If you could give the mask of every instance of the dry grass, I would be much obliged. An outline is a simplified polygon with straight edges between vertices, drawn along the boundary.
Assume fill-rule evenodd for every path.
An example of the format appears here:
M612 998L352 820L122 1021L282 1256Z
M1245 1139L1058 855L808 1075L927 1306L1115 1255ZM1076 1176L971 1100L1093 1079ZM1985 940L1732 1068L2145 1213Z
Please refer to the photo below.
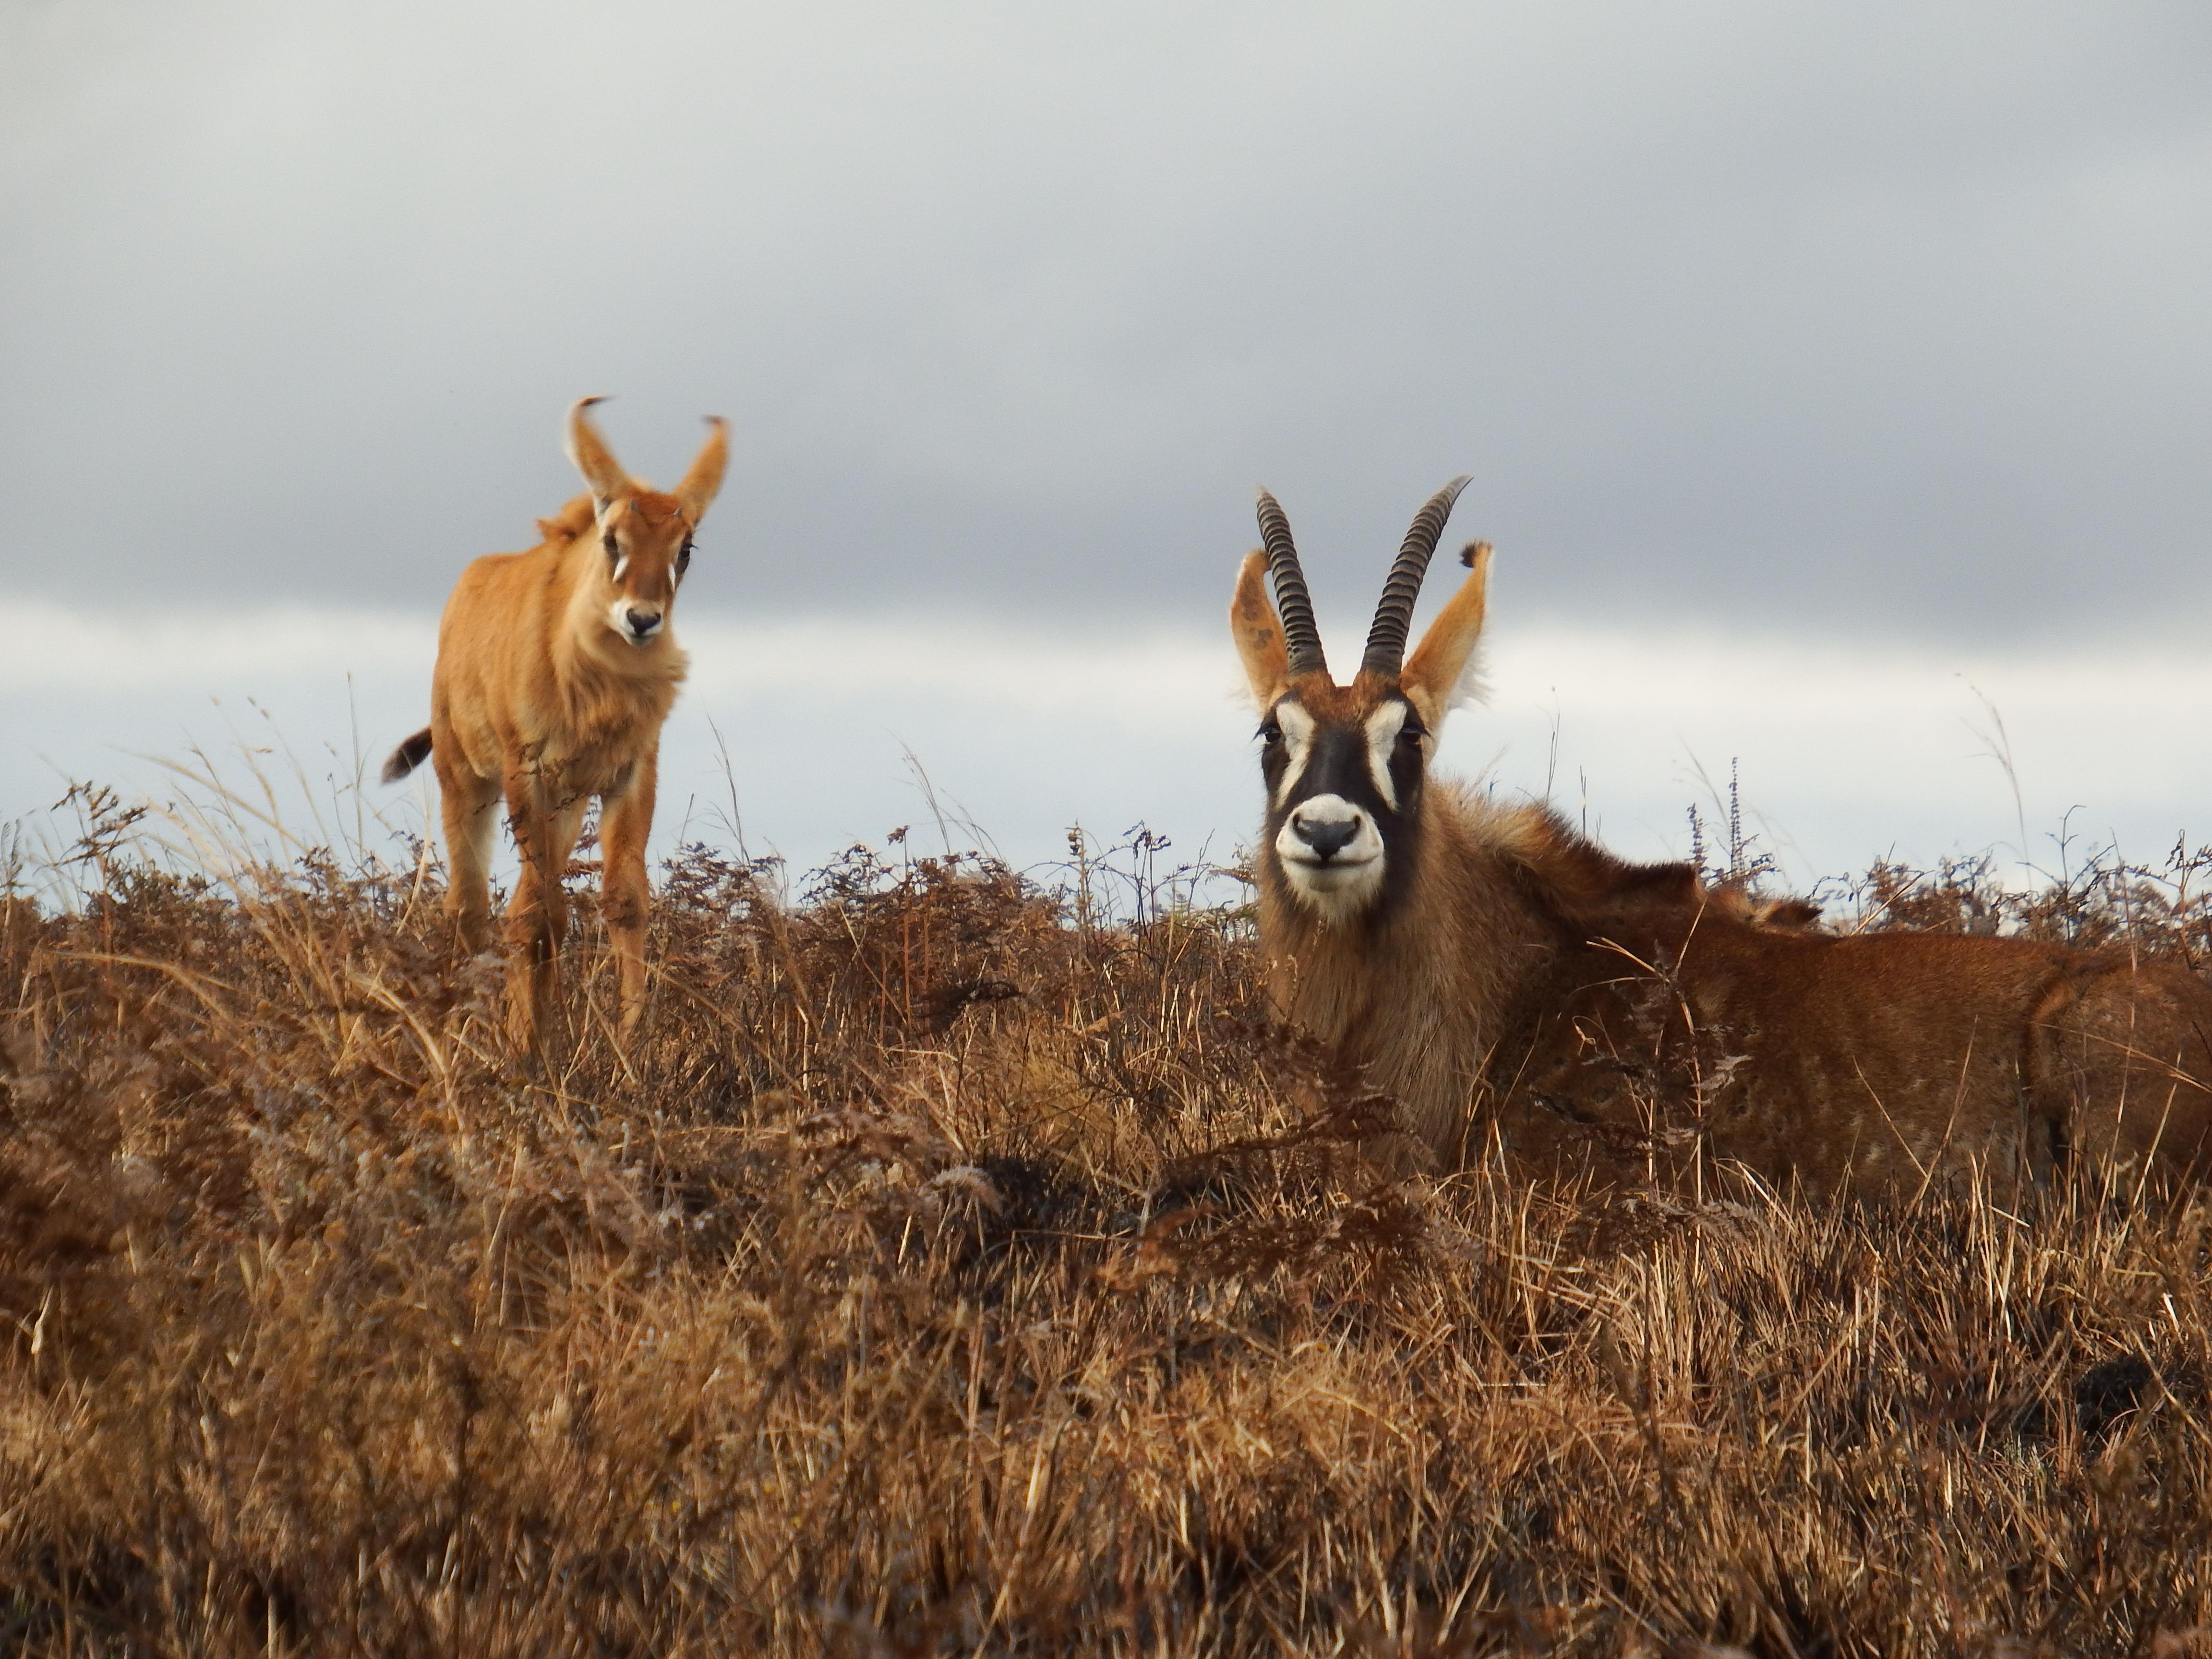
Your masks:
M498 1054L497 968L449 948L426 878L352 876L323 858L228 887L164 872L95 814L77 907L8 901L0 938L0 1644L35 1653L2190 1653L2212 1650L2212 1438L2205 1210L2136 1202L2083 1176L2026 1217L1939 1194L1902 1213L1819 1207L1746 1190L1694 1207L1655 1193L1601 1208L1476 1173L1377 1188L1351 1148L1390 1110L1267 1024L1237 912L1102 902L1105 873L1086 865L1055 895L976 860L851 855L778 906L756 870L693 849L672 873L655 923L658 1004L628 1065L613 1057L605 975L571 985L572 1060L534 1074ZM1971 872L1877 873L1863 894L1869 924L2038 927L2185 949L2205 936L2182 866L2013 900Z

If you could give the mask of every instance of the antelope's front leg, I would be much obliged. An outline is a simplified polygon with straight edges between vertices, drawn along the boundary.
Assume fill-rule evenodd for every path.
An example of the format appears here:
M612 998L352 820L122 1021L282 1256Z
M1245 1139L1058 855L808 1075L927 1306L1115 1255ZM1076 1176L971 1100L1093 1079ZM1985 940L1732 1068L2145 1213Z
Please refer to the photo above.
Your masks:
M565 943L570 917L565 882L573 853L590 799L586 794L556 803L550 810L551 830L550 874L544 894L553 950L556 954Z
M604 799L601 819L603 912L618 967L621 1010L620 1031L625 1040L635 1028L644 1011L646 991L644 944L649 902L646 854L657 791L657 753L647 753L627 790Z
M524 763L509 768L505 784L510 826L516 842L520 865L515 891L507 912L508 1029L513 1040L520 1048L537 1048L548 1030L558 996L557 929L562 869L556 862L557 825L545 799L543 780L534 767Z

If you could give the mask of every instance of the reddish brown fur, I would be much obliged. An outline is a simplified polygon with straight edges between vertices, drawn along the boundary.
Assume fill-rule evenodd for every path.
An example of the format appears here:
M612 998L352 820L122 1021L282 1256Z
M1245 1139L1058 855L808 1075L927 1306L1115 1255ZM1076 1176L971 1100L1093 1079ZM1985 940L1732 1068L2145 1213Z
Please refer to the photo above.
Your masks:
M1449 1165L1497 1150L1524 1169L1693 1186L1715 1160L1740 1164L1773 1185L1904 1194L1978 1170L2002 1197L2075 1153L2193 1174L2212 1152L2212 989L2184 969L2010 939L1896 933L1838 936L1818 928L1816 908L1705 888L1688 866L1630 866L1585 841L1541 806L1504 807L1430 779L1420 800L1402 902L1332 921L1294 893L1272 844L1259 849L1260 929L1278 1007L1402 1100L1413 1133ZM1254 556L1231 610L1232 629L1262 709L1289 694L1318 722L1358 721L1401 689L1434 726L1449 702L1480 623L1484 560L1440 620L1461 641L1416 652L1399 682L1283 678L1281 635Z
M518 1044L539 1042L558 990L558 951L568 925L562 878L589 800L599 798L605 915L619 967L622 1033L633 1030L645 1006L643 937L649 897L644 854L654 808L659 732L688 667L666 623L691 535L719 488L727 451L721 422L675 492L657 493L623 473L584 414L588 399L571 411L571 451L592 489L538 524L545 539L531 550L479 557L463 574L444 610L434 684L430 748L437 767L452 879L447 903L470 949L483 949L489 939L489 866L495 809L503 797L522 865L507 913L509 1028ZM642 644L617 631L610 617L617 602L664 618ZM404 774L412 738L387 769Z

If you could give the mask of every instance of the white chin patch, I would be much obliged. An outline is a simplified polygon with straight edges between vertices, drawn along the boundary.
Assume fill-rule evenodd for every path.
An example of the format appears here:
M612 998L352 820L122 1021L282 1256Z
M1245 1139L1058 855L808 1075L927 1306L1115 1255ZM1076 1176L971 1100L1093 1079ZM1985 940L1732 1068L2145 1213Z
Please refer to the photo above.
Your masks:
M1302 803L1285 821L1275 839L1274 850L1291 892L1328 921L1352 917L1370 906L1381 893L1385 867L1384 846L1372 817L1337 795L1318 796ZM1325 859L1318 850L1322 844L1331 848Z

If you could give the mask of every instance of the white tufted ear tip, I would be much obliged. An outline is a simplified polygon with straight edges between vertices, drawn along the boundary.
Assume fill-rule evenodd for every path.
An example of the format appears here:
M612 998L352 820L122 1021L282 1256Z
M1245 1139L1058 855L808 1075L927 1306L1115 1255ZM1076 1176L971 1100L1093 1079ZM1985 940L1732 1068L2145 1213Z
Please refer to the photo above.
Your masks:
M1481 647L1479 644L1471 653L1445 703L1447 711L1487 702L1492 694Z

